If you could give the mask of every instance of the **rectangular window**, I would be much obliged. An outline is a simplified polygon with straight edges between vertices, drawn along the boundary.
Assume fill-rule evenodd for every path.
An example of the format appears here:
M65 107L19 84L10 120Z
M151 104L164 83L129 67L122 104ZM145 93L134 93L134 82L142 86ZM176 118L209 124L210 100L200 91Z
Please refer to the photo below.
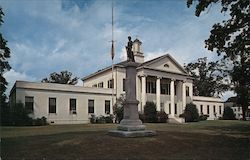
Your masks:
M171 95L170 94L170 84L168 83L164 84L161 84L161 94Z
M94 87L96 88L97 86L97 84L94 84L94 85L91 86Z
M146 92L149 93L156 93L156 82L154 81L155 82L151 81L147 81L146 84Z
M177 93L177 85L174 85L174 94L176 97Z
M160 111L164 111L165 110L164 107L164 103L161 103L160 106Z
M175 102L175 109L174 113L177 114L177 104Z
M123 80L123 91L125 91L125 86L126 82L124 78Z
M105 112L106 114L110 114L110 100L105 100Z
M94 113L94 100L88 100L88 113Z
M216 111L216 106L214 104L213 108L213 112L215 115Z
M222 108L223 107L219 106L219 113L221 116L222 112Z
M70 99L70 113L72 114L76 114L76 99Z
M112 79L108 81L108 88L114 88L114 80Z
M25 96L25 108L30 111L33 112L34 110L34 97Z
M207 105L207 114L209 115L210 114L209 105Z
M101 83L98 83L98 88L103 88L103 82L99 82Z
M200 114L203 114L203 105L200 105Z
M186 96L190 96L189 93L189 88L190 87L186 86Z
M49 98L49 113L56 113L56 98Z
M169 114L171 114L171 103L169 103Z

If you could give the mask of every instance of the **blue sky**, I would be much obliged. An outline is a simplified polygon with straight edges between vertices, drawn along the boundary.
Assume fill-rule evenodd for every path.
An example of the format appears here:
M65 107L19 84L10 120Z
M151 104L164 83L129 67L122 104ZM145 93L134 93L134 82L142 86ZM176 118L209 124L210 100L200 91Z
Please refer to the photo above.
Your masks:
M13 69L5 74L6 79L10 82L9 87L10 89L16 80L40 81L51 73L66 70L70 71L76 76L81 78L87 75L111 64L110 52L111 42L111 0L76 0L72 1L68 0L0 0L1 5L5 14L4 21L1 31L8 41L8 45L11 50L11 55L10 64ZM194 61L201 57L206 57L210 60L216 59L217 55L208 51L204 48L204 40L209 37L209 33L213 24L227 18L227 15L220 14L218 5L212 6L209 12L204 12L198 19L194 14L194 6L187 8L186 4L186 0L114 0L115 34L115 63L126 59L124 46L126 45L128 35L132 36L132 39L139 38L142 42L142 47L147 61L148 60L167 53L171 54L181 65ZM228 97L227 93L224 97Z

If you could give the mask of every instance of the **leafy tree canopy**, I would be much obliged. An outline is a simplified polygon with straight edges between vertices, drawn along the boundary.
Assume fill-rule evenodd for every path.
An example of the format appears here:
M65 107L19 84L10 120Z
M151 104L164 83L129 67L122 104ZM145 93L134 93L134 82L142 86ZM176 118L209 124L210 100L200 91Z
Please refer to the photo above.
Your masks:
M221 62L224 66L224 71L228 73L231 78L233 87L232 88L237 94L237 103L242 107L243 113L243 119L245 120L246 111L250 101L250 44L250 34L249 30L250 22L250 0L198 0L196 7L195 15L198 16L204 11L208 9L214 4L218 3L221 7L221 13L229 13L229 19L223 21L219 23L214 24L209 37L205 42L206 48L211 51L216 51L218 55L222 57ZM190 7L195 0L187 0L187 6Z
M45 78L41 81L47 83L55 83L64 84L75 85L77 83L78 79L78 77L76 77L72 78L72 73L67 71L61 71L60 73L56 73L56 72L51 73L49 78Z
M0 33L0 81L1 101L1 107L5 106L6 101L6 97L5 92L8 84L6 80L3 75L5 72L10 70L11 68L9 64L8 60L10 57L10 50L7 45L7 41L4 38L1 32ZM4 14L0 5L0 25L1 27L4 21L3 20L3 18Z
M194 95L199 96L209 96L209 97L213 96L218 97L220 94L228 89L228 85L223 82L224 75L219 72L220 68L219 64L215 62L207 62L207 58L205 57L203 58L199 58L197 62L186 64L188 65L184 67L187 71L194 79L193 84L194 82L193 91Z

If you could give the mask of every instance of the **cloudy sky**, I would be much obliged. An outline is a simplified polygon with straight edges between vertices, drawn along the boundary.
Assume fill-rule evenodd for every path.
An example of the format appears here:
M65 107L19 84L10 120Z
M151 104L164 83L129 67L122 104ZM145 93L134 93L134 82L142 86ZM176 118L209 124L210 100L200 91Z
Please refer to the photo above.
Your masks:
M11 50L11 55L10 64L13 68L4 75L9 82L9 88L11 88L16 80L39 81L53 72L59 72L63 70L71 71L74 75L81 78L87 75L111 64L110 52L111 44L111 0L0 0L1 5L5 14L4 21L1 31L8 41L8 45ZM199 18L194 15L194 6L187 8L186 4L186 0L114 0L115 36L115 63L125 59L125 47L128 35L132 36L132 39L139 38L142 42L143 51L147 60L168 53L172 55L181 65L194 61L201 57L206 57L210 60L216 59L217 55L208 51L204 48L204 40L208 38L212 25L217 22L220 22L228 16L220 13L219 6L213 5L208 12L204 12ZM229 94L225 94L224 98L227 98Z

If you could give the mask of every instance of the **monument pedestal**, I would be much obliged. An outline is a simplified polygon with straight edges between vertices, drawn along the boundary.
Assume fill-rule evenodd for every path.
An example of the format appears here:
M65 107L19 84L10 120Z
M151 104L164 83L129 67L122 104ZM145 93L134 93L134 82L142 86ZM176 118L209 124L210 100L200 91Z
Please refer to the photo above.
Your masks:
M145 130L145 124L144 126L139 118L138 110L138 106L139 102L136 99L136 71L137 63L128 61L126 65L126 79L125 83L126 83L125 87L126 95L126 99L124 107L124 118L120 123L117 128L117 130L113 130L109 131L109 134L114 136L125 137L139 137L152 136L156 135L156 131Z

